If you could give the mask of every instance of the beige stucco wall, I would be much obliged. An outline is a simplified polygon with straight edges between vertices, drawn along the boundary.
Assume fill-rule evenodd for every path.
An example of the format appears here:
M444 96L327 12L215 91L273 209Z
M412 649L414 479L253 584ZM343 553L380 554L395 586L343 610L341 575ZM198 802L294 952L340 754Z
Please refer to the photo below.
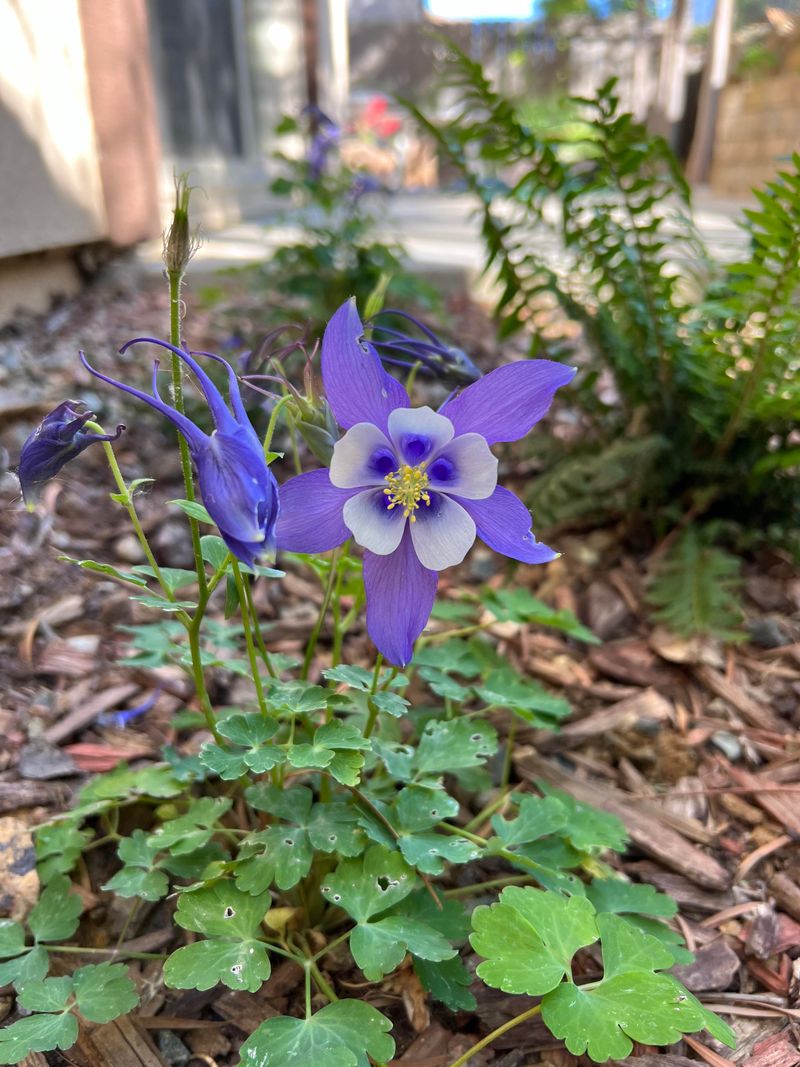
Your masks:
M107 227L89 98L78 0L0 0L0 257L86 243L104 238Z
M749 196L751 189L774 177L777 170L787 162L786 157L800 150L800 74L786 74L753 82L728 85L722 92L715 139L711 184L715 192L722 196L734 198Z

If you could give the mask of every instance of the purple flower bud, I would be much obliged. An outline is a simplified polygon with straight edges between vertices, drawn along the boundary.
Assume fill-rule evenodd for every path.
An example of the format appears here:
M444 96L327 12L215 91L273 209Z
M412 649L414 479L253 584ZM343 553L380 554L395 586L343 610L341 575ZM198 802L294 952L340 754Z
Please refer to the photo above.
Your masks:
M384 364L411 367L418 362L431 374L446 383L455 386L466 386L481 378L481 372L463 349L447 344L419 320L405 312L397 309L385 309L377 314L384 316L392 315L405 319L416 327L420 334L410 333L376 323L377 315L372 320L371 342Z
M95 417L92 411L79 411L75 406L79 401L68 400L61 403L47 415L22 446L17 473L25 502L30 505L34 502L42 485L55 476L68 462L76 457L94 442L116 440L125 429L123 425L118 426L115 434L101 434L84 431L84 425Z
M279 508L277 484L266 462L263 449L244 407L236 375L232 367L221 357L207 353L199 353L215 360L226 368L228 376L228 392L232 413L219 390L190 353L159 340L150 338L136 338L122 347L123 353L134 344L144 342L158 345L174 353L193 371L202 390L215 423L215 429L209 436L185 415L164 402L159 395L157 384L158 361L154 362L151 395L106 376L90 366L82 352L80 357L85 367L96 377L136 397L157 410L174 424L186 441L197 472L197 478L204 505L232 554L249 566L253 566L262 553L275 551L275 529Z

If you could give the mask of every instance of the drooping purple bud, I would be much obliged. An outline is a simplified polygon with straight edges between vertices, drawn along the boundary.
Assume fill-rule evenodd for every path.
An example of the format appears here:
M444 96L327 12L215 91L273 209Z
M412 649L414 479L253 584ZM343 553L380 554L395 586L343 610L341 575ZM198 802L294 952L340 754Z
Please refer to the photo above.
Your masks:
M370 340L384 364L411 367L418 363L433 376L452 386L466 386L476 381L483 375L463 349L445 343L428 327L411 315L398 309L385 309L373 317L370 323L372 330ZM414 325L419 333L411 333L377 323L376 318L392 315L402 318Z
M117 440L126 427L120 424L114 434L102 434L84 431L84 425L95 417L93 411L79 411L75 406L79 401L68 400L61 403L46 416L22 446L17 472L25 502L29 506L35 502L42 485L52 478L69 462L95 442Z
M243 404L235 371L223 358L209 353L199 353L220 363L227 369L229 398L232 414L221 393L191 353L154 338L136 338L122 347L123 354L133 344L145 342L166 348L179 357L195 374L215 423L215 429L209 436L183 414L164 402L159 395L156 382L158 362L153 367L153 393L149 394L106 376L92 367L81 352L80 357L85 367L96 377L136 397L157 410L174 424L186 441L197 472L198 485L205 506L232 554L249 566L253 566L263 553L275 551L275 526L279 510L278 486L265 460L264 451Z

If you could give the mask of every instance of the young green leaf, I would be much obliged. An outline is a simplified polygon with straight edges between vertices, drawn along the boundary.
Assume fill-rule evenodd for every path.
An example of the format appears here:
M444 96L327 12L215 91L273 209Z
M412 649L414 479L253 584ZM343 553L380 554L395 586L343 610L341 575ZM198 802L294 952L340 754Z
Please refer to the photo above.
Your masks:
M477 967L477 974L489 985L509 993L543 994L553 989L570 971L571 960L577 949L594 943L599 938L592 905L583 897L560 897L554 893L527 887L506 887L495 905L478 907L473 914L473 933L470 940L474 950L486 960Z
M174 856L191 852L205 846L217 830L217 823L233 804L229 798L213 797L204 797L192 802L188 810L182 815L164 823L148 836L147 842L150 846L159 850L169 850Z
M619 852L623 852L629 839L623 823L618 817L581 803L567 793L553 787L541 780L537 780L536 785L545 796L557 798L567 810L567 825L562 835L579 851L590 852L597 852L609 849Z
M167 501L167 503L176 505L189 517L194 519L199 522L214 525L213 520L207 511L202 505L195 501L190 501L183 499L176 499Z
M353 958L368 980L377 981L397 968L402 961L407 951L420 958L437 962L452 958L457 952L442 935L425 923L399 915L392 915L385 918L357 924L351 935L349 943Z
M289 748L287 756L289 764L298 768L321 769L327 768L336 779L346 785L357 785L359 780L359 772L364 763L364 758L360 751L370 747L370 743L361 733L355 725L335 719L317 728L312 743L302 743L293 745Z
M36 1014L19 1020L0 1030L0 1064L20 1064L30 1053L69 1048L75 1043L78 1037L78 1023L76 1018L71 1012L60 1014Z
M562 718L570 714L571 706L567 700L549 692L537 682L524 678L508 667L504 667L490 672L483 683L475 686L476 693L490 706L507 707L530 724L542 727L551 727Z
M472 976L459 956L455 955L450 959L436 962L418 958L414 958L414 969L424 989L436 1000L442 1003L453 1011L474 1011L477 1002L469 988L472 982Z
M75 821L62 819L41 825L35 832L35 844L37 863L37 870L41 883L45 884L56 874L68 874L74 867L83 848L93 838L93 832L89 829L80 829Z
M97 965L89 965L76 970L73 975L73 988L78 1010L83 1017L92 1022L106 1023L131 1011L138 1003L139 998L133 981L128 977L126 965L121 964L102 963Z
M678 912L678 905L671 897L659 892L652 885L631 883L618 878L595 878L587 887L586 893L597 911L618 914L630 913L658 917L671 918Z
M492 817L492 827L506 848L529 843L558 832L567 824L568 811L557 797L553 796L543 798L526 795L520 799L517 816L509 821L499 814Z
M593 987L578 987L568 980L542 998L542 1018L553 1034L564 1040L569 1051L576 1055L586 1052L596 1062L627 1057L631 1051L633 1041L659 1045L673 1044L683 1034L706 1028L717 1038L733 1048L736 1042L730 1028L705 1008L671 976L655 973L658 969L671 966L672 958L657 941L635 931L619 916L603 914L596 917L603 945L604 979Z
M162 870L158 870L155 858L160 849L149 842L148 834L137 828L129 838L123 838L118 845L118 855L124 867L101 887L126 898L137 897L149 901L156 901L166 895L169 889L169 880Z
M242 1045L240 1051L242 1067L353 1067L368 1067L368 1056L379 1062L386 1062L394 1056L395 1044L389 1033L392 1022L365 1001L339 1000L327 1005L309 1018L299 1019L283 1016L266 1020Z
M80 897L70 892L71 881L65 875L56 875L48 884L28 918L28 924L37 942L48 942L64 940L72 936L77 929L82 908Z

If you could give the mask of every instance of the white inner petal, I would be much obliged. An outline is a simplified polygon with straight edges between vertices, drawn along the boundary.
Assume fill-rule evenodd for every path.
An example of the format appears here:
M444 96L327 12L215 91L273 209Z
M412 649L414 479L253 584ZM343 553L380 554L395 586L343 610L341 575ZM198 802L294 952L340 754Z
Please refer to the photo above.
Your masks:
M358 544L364 548L378 555L389 555L399 546L406 523L402 508L387 509L387 498L382 489L369 489L350 498L345 504L343 510L343 519Z
M437 488L468 499L483 499L489 497L496 487L498 461L491 452L484 437L476 433L467 433L454 438L430 463L427 468L431 488Z
M416 513L417 519L410 527L413 546L420 561L426 568L437 571L461 563L476 538L476 525L464 508L443 494L430 493L431 503L429 507L422 505Z
M399 465L392 445L380 429L372 423L362 422L352 427L335 443L330 468L330 481L337 488L356 488L361 486L382 485L386 474L396 469Z
M389 414L388 421L389 436L406 463L414 467L422 462L427 462L445 445L453 438L454 430L451 421L426 406L418 408L396 409Z

